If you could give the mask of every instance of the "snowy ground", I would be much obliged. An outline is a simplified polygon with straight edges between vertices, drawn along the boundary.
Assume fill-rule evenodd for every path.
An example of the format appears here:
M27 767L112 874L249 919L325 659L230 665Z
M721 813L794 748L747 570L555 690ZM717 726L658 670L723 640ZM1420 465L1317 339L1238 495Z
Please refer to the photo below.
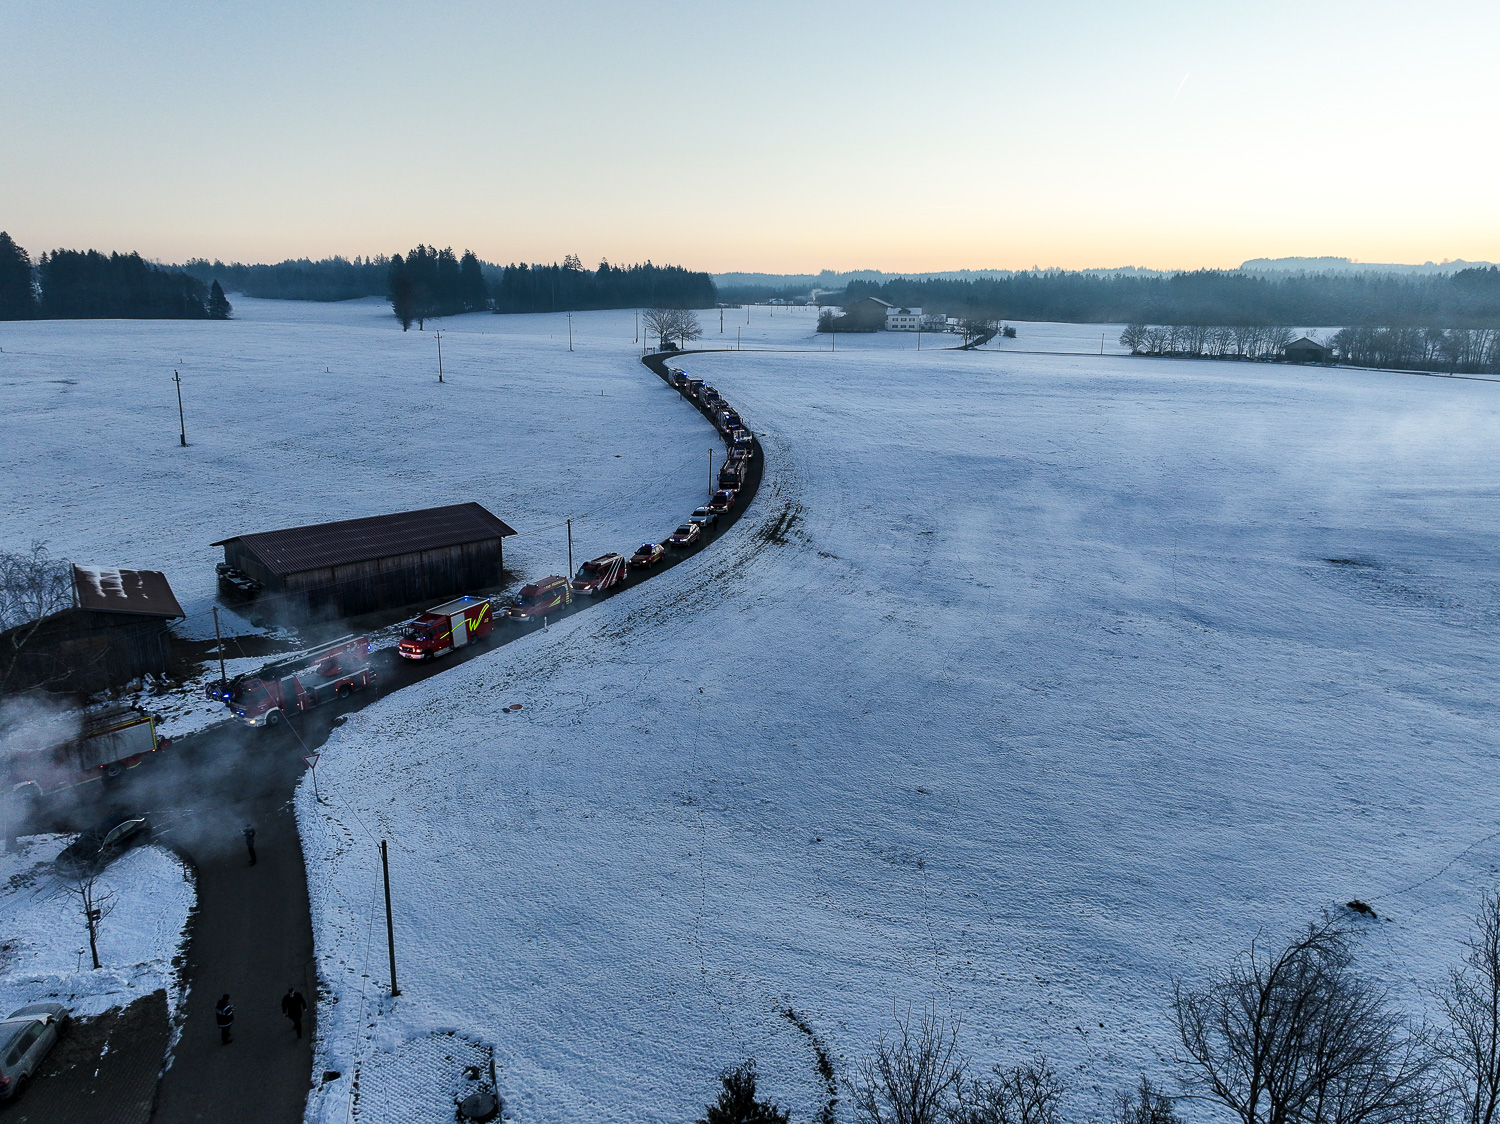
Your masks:
M156 846L132 848L109 866L98 881L98 891L114 895L113 910L99 923L100 970L93 970L79 899L66 890L67 883L52 871L51 862L73 837L60 835L22 837L20 850L0 855L0 982L0 1015L28 1003L54 998L66 1003L76 1016L92 1016L165 988L171 1012L180 999L173 967L196 896L191 874L174 854Z
M522 533L506 542L506 565L533 574L561 572L568 564L564 519L572 516L575 560L626 547L673 527L680 508L698 503L706 483L708 438L697 415L662 386L645 383L632 365L634 318L631 311L575 316L572 353L565 316L459 316L402 334L381 300L312 304L237 298L230 323L167 321L45 321L0 323L0 401L7 415L0 470L7 482L7 501L0 509L0 549L20 549L42 539L56 555L82 563L164 570L189 618L177 627L184 636L211 638L217 540L240 533L472 500L480 501ZM181 371L189 447L181 449L173 370ZM226 635L255 632L249 623L221 610ZM433 326L441 327L445 383L439 384Z
M324 805L299 792L322 973L338 1002L321 1006L319 1065L347 1075L314 1093L309 1120L345 1120L351 1073L374 1072L420 1036L448 1029L491 1044L517 1120L691 1120L713 1093L717 1070L755 1056L766 1091L811 1120L821 1097L810 1041L784 1014L797 1012L845 1067L910 1003L958 1014L965 1047L982 1066L1045 1051L1064 1071L1078 1116L1142 1072L1165 1076L1170 978L1220 963L1264 926L1276 933L1357 894L1389 918L1368 927L1370 962L1409 996L1453 959L1464 918L1500 867L1493 798L1496 626L1500 621L1500 387L1385 374L1088 356L917 351L906 336L851 337L830 354L806 315L755 312L755 343L806 353L685 356L680 365L716 384L765 437L768 471L753 513L702 557L548 630L381 701L336 730L318 767ZM390 839L402 997L386 999L377 839ZM1020 325L1016 347L1065 353L1117 327ZM652 382L622 345L613 359L622 377Z

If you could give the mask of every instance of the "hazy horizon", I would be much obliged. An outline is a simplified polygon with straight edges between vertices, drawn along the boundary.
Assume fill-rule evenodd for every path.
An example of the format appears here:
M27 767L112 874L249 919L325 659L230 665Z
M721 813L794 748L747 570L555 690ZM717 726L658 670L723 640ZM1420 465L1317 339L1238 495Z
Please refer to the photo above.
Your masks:
M0 226L35 253L56 247L136 250L159 261L201 256L250 262L402 250L418 242L472 249L487 261L651 260L717 272L932 271L934 262L985 262L970 269L1097 268L1107 260L1150 269L1234 268L1247 259L1331 255L1388 263L1500 260L1500 220L1490 193L1500 159L1486 143L1500 118L1490 73L1500 9L1468 0L1421 12L1393 4L1268 4L1237 10L1162 0L1126 9L1089 0L1046 7L979 4L721 8L667 2L636 8L456 4L415 17L398 6L261 4L252 10L159 3L123 8L90 0L0 12L9 174L0 185Z

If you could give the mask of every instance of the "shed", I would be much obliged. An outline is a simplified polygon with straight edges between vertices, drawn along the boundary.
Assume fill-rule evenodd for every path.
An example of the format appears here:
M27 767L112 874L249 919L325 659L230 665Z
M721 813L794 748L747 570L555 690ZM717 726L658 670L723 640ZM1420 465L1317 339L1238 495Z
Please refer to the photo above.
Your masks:
M517 532L478 503L468 503L235 536L212 544L223 547L225 562L259 582L286 615L346 617L451 596L502 583L503 539Z
M6 633L0 644L25 637L4 685L8 692L34 689L88 695L126 684L149 673L167 673L172 665L171 639L167 621L185 616L164 574L154 571L75 565L72 569L74 606L48 616L34 626L23 625Z
M1329 363L1332 359L1332 349L1306 336L1297 339L1286 345L1283 351L1283 357L1287 362L1306 363Z

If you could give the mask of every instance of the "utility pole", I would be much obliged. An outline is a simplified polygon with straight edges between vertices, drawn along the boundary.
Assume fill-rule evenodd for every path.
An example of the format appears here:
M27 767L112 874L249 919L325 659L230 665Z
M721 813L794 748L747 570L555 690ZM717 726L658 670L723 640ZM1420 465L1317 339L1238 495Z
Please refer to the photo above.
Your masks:
M836 351L836 330L831 333L831 351Z
M741 346L740 337L741 329L737 327L737 338L736 351L740 350Z
M221 684L227 684L227 675L223 650L222 638L220 633L219 614L218 605L212 606L215 630L215 634L221 668Z
M176 385L177 395L179 404L180 430L180 443L183 448L187 446L185 434L185 416L183 410L183 406L181 392L181 380L179 372L174 369L174 381Z
M573 345L571 327L571 311L567 311L568 328L569 352L573 352Z
M639 321L639 310L634 311L635 333L635 338L634 342L638 343L640 342Z
M714 451L711 445L708 450L709 482L709 493L712 497L714 493L713 462L713 455Z
M1105 333L1101 333L1101 339L1100 354L1104 355Z
M722 307L719 309L720 319L720 334L723 334L724 328L724 311Z
M921 333L920 328L917 332L917 350L920 351L921 349Z
M573 567L572 540L571 535L571 518L566 519L567 529L568 557L568 573L570 580L574 572Z
M444 383L441 350L441 331L435 330L435 337L437 342L438 356L438 368L439 382Z
M390 886L387 847L387 841L382 838L380 846L384 885L391 988L392 997L400 996L400 991L397 984Z

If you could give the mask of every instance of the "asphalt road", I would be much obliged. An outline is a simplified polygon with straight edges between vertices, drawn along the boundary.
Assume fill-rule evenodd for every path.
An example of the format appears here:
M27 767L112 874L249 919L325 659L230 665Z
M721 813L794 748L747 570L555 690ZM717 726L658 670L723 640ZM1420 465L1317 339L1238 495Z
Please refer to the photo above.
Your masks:
M317 979L304 863L291 800L307 754L317 752L343 714L526 635L541 625L498 624L490 637L437 661L411 665L387 650L377 653L378 682L367 690L293 718L274 731L227 723L181 740L116 781L85 785L74 804L51 808L48 821L33 830L79 830L109 811L148 811L152 817L158 841L180 852L196 868L198 900L183 970L187 993L180 1019L180 1036L157 1086L153 1124L299 1124L310 1087ZM161 1038L153 1033L110 1043L121 1064L97 1069L87 1094L107 1104L132 1092L114 1074L134 1073L161 1060ZM752 502L762 474L762 454L757 444L737 504L693 551L670 551L662 562L601 596L579 598L553 618L569 615L690 558L728 530ZM301 991L310 1004L300 1042L278 1006L289 985ZM43 1124L73 1124L79 1117L71 1110L53 1113L48 1096L38 1096L25 1118ZM213 1008L227 992L236 1011L232 1044L221 1045ZM248 823L256 828L257 864L251 867L241 832ZM648 356L644 365L665 379L665 364ZM54 1080L84 1081L77 1072Z

